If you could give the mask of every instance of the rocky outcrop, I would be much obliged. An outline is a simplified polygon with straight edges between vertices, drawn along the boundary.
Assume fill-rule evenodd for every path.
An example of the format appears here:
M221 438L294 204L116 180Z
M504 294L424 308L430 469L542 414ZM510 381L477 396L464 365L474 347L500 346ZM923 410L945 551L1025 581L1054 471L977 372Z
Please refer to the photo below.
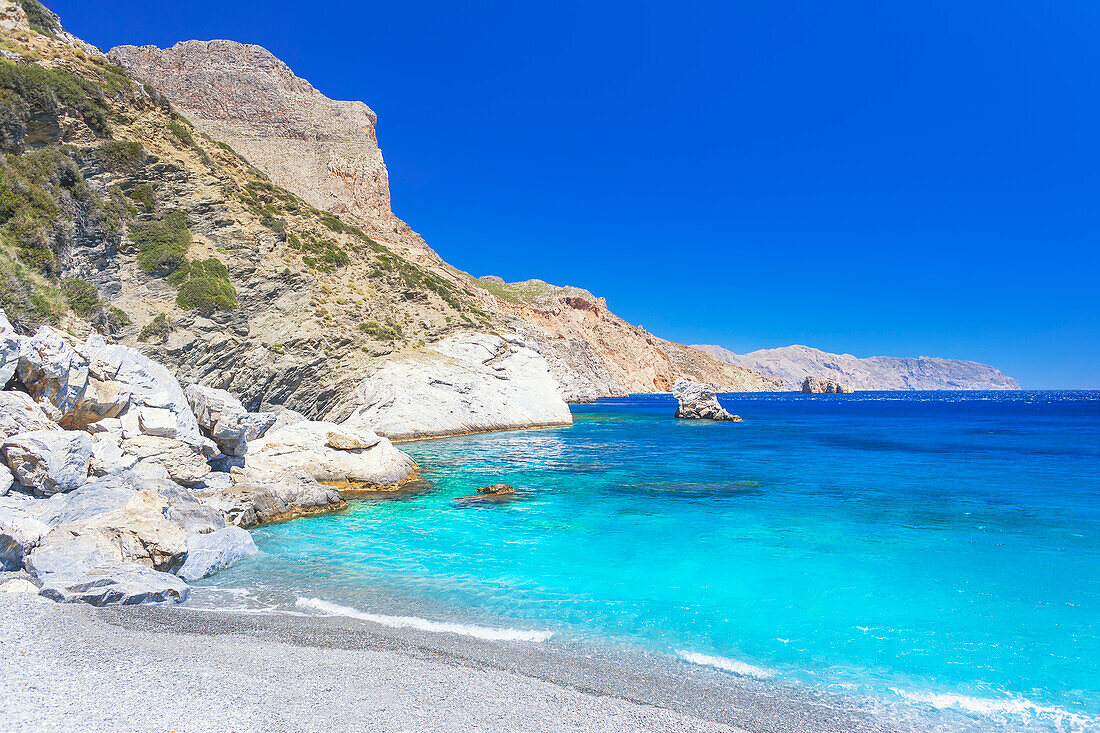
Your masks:
M742 418L729 412L720 405L713 387L709 385L695 383L680 378L673 387L672 393L679 403L675 414L676 418L705 419L720 421L742 422Z
M476 488L476 494L467 496L457 497L454 501L460 504L476 504L480 503L499 504L509 503L519 497L514 487L508 484L495 484Z
M806 393L828 393L832 394L849 393L853 393L852 389L832 379L807 376L803 381L801 387L801 392Z
M259 552L257 546L249 533L239 527L230 526L205 534L196 534L188 536L186 561L176 574L185 581L193 581L209 576Z
M412 353L404 358L382 361L369 368L357 388L333 409L329 417L351 427L362 427L394 439L450 435L492 430L571 425L572 417L544 358L526 342L488 334L473 333L457 335Z
M41 407L26 393L17 391L2 391L0 395L0 439L5 439L16 434L35 431L48 430L58 431L63 429L49 418Z
M641 327L632 325L610 311L606 301L581 288L556 286L537 280L514 283L503 283L491 278L479 278L476 283L496 298L496 308L520 320L516 328L540 347L567 402L580 402L635 393L667 392L678 378L714 383L724 391L766 391L778 388L777 382L750 370L724 363L703 352L656 337Z
M47 496L76 489L87 480L92 457L92 441L87 433L77 431L53 430L41 430L14 435L5 440L0 448L0 453L19 484L39 496Z
M699 345L694 348L706 351L722 361L752 369L781 381L783 390L798 390L807 374L833 380L857 391L896 390L1019 390L1019 384L993 367L975 362L926 357L910 358L882 357L859 358L848 354L833 354L801 345L755 351L741 356L719 346Z

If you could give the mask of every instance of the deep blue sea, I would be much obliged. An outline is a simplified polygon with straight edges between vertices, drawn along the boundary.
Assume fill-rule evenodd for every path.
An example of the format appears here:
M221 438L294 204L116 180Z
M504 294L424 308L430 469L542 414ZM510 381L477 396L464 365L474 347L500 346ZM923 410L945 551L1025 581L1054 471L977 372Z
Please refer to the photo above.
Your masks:
M1000 726L1030 730L1100 730L1100 392L969 393L754 394L723 395L721 402L746 420L740 424L677 420L669 396L644 396L575 406L572 428L497 433L403 444L424 468L425 492L397 499L356 502L348 511L266 527L253 532L263 553L209 580L210 584L304 611L356 613L367 620L530 643L555 644L572 639L638 649L744 676L825 689L896 705L949 714L978 730ZM517 486L519 499L499 506L454 501L479 486L500 481Z

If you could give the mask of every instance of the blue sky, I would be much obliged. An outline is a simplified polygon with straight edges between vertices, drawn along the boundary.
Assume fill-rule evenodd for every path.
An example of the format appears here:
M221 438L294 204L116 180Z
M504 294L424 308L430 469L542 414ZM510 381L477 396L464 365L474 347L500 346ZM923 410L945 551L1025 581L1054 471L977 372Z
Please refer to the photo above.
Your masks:
M169 45L179 40L225 38L262 44L331 98L364 100L379 114L379 139L390 171L394 209L451 263L473 273L579 285L607 298L614 311L660 335L688 343L717 343L739 351L798 343L856 355L936 355L989 362L1033 388L1100 387L1100 94L1100 5L1090 0L902 3L864 2L327 2L229 0L155 4L133 0L46 0L72 32L106 49L121 43Z

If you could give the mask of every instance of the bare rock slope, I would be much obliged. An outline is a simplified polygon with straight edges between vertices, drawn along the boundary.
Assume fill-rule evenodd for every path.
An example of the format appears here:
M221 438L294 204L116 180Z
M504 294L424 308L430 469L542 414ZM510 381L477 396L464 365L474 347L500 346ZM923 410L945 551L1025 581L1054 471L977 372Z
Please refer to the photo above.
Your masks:
M798 390L806 377L832 380L856 391L890 390L1015 390L1020 388L1017 382L993 367L976 362L927 357L905 358L879 356L860 358L847 354L833 354L802 345L755 351L742 356L719 346L698 344L697 349L705 351L723 361L757 371L782 381L784 390Z

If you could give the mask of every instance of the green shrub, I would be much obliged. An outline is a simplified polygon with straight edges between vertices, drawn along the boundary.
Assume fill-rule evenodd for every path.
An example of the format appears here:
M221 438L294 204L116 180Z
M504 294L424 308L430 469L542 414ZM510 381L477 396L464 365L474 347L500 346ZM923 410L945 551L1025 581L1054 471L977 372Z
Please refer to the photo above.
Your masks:
M309 267L322 272L331 272L336 268L346 266L350 260L349 254L336 243L328 240L324 240L312 235L305 235L304 242L292 233L287 233L287 241L291 247L305 253L302 257L303 262Z
M7 243L16 247L20 261L44 274L52 276L58 273L57 254L69 247L71 235L78 230L93 233L108 223L103 201L87 184L71 154L73 149L53 146L18 155L10 154L0 158L0 232Z
M86 319L91 318L99 309L101 302L95 286L84 280L77 278L63 278L60 284L62 293L70 308L79 316Z
M173 329L173 325L166 314L162 313L156 316L152 321L144 326L137 337L139 341L146 342L153 340L153 339L164 340Z
M66 310L65 302L58 288L40 275L19 263L0 253L0 306L11 323L19 332L30 333L43 324L57 325Z
M118 173L132 172L145 160L145 153L141 144L135 141L121 140L110 140L102 143L96 149L98 156L109 170Z
M155 210L156 204L155 193L150 183L141 183L131 188L126 194L133 201L145 212L151 212Z
M196 143L190 130L177 119L171 119L168 124L168 130L177 138L182 142L189 146L196 146Z
M186 225L186 215L181 209L175 209L160 219L151 221L131 227L131 236L138 248L138 263L143 272L150 274L170 275L186 262L186 255L192 240L191 234Z
M236 308L238 304L236 290L230 281L228 271L224 264L215 257L204 260L187 261L168 278L168 282L178 286L177 303L181 308L207 313L215 311Z
M377 340L395 341L403 338L403 332L400 324L391 319L387 325L383 325L376 321L371 321L360 323L358 327L360 331L364 332Z

